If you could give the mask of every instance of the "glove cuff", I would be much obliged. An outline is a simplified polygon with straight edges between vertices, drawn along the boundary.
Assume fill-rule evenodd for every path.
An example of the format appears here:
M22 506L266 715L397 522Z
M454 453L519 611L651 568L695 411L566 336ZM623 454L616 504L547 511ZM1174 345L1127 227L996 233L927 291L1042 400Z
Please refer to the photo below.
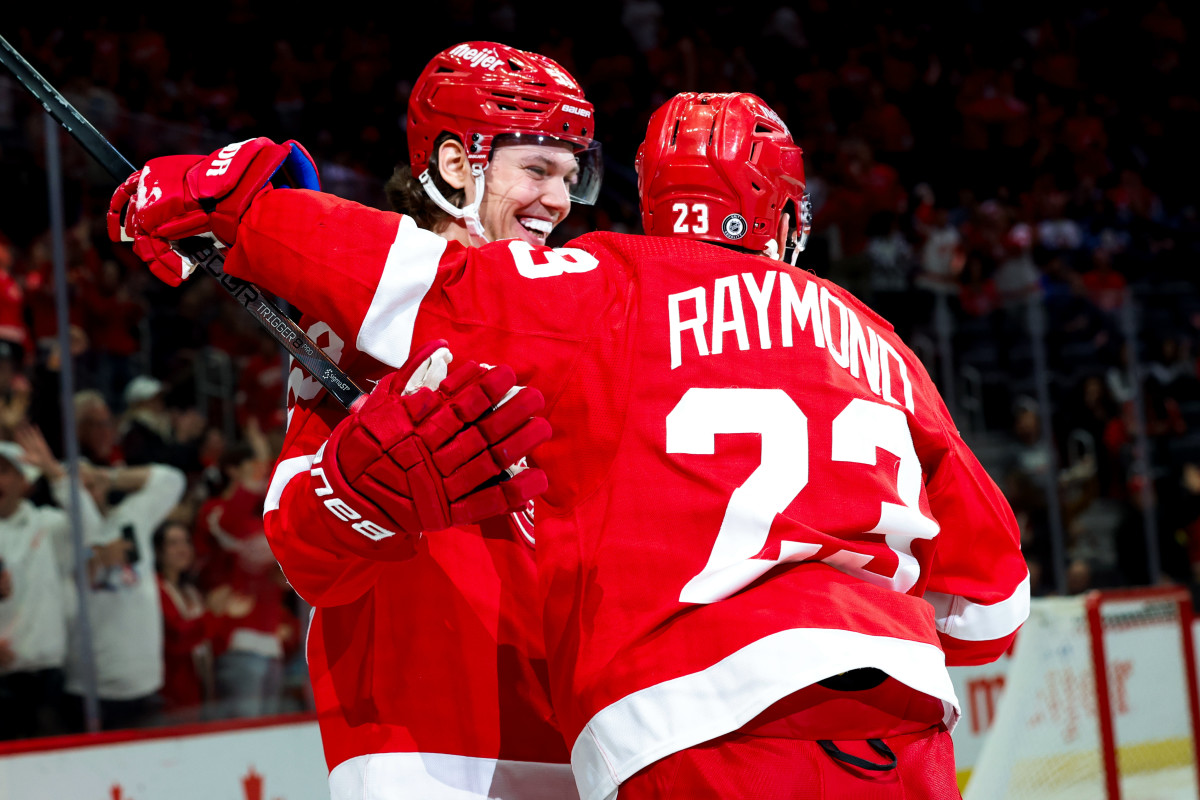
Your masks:
M420 534L419 527L407 527L391 519L347 483L332 456L325 458L326 452L336 453L336 432L318 452L310 470L310 488L317 502L329 516L319 524L334 532L338 540L354 553L377 560L405 560L416 553L416 541Z

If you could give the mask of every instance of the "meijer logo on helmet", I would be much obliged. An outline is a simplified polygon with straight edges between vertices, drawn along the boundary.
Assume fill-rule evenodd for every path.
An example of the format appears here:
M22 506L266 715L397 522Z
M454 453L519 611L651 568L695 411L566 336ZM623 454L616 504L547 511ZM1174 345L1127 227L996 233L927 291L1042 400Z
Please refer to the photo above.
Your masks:
M449 54L457 57L472 66L490 70L502 62L493 49L484 49L478 50L463 44L450 50Z

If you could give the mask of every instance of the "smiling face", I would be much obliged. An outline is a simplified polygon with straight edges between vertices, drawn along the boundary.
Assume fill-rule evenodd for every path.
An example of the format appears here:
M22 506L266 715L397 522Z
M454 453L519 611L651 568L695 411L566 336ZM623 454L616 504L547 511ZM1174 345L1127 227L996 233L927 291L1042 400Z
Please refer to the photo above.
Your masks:
M480 205L480 216L486 233L491 241L519 238L533 245L544 245L553 228L570 213L569 186L578 179L578 168L571 146L565 144L510 145L499 147L494 151L486 176L484 197ZM468 203L475 188L468 183Z
M533 245L544 245L549 234L571 211L570 186L578 180L579 168L571 146L566 143L508 144L495 146L485 174L484 194L479 207L479 214L485 233L490 241L519 238ZM443 159L442 173L449 184L465 189L465 204L471 204L475 198L475 183L454 167L466 162ZM448 142L446 146L462 150L458 142ZM465 244L479 244L460 238Z

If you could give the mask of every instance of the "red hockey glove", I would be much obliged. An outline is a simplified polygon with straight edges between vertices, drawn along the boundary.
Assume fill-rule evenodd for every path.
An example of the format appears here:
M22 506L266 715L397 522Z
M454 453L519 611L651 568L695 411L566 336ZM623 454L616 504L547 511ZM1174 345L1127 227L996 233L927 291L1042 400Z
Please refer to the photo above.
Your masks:
M256 197L274 187L320 188L315 164L302 146L292 140L280 145L262 137L228 145L209 156L188 155L168 156L150 160L143 169L130 176L114 193L107 216L109 238L115 242L132 241L135 254L149 265L156 277L175 287L190 275L196 264L174 249L174 243L192 236L214 238L220 245L229 246L235 242L238 223Z
M391 560L411 556L416 535L524 509L527 502L547 489L546 475L539 469L514 467L550 436L550 425L539 416L544 401L537 389L515 386L515 375L509 366L485 368L471 361L444 378L451 354L439 340L423 347L400 369L379 382L362 406L337 425L311 469L313 490L326 509L345 525L347 535L340 538L352 551L374 558Z

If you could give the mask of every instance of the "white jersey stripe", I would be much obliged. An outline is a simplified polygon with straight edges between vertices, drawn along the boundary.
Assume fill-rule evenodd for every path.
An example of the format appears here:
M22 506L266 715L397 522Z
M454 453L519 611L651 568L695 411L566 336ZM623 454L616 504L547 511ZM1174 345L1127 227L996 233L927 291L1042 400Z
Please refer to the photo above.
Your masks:
M569 765L479 758L439 753L394 752L359 756L341 763L329 774L330 800L379 800L383 798L420 798L424 800L577 800Z
M926 592L924 598L934 607L937 628L941 633L963 641L989 641L1003 638L1015 632L1030 614L1030 579L1028 573L1011 596L997 603L989 605L975 604L959 596L935 592Z
M391 247L377 288L361 325L356 343L359 350L393 367L399 367L408 359L419 305L434 281L439 263L448 244L447 240L436 234L419 228L409 216L402 216L396 238Z
M914 641L832 629L805 628L784 630L754 642L704 670L660 683L632 694L604 708L591 719L572 747L572 766L582 800L612 800L620 783L650 764L681 750L738 729L773 703L820 680L854 668L877 667L913 689L943 700L945 725L952 730L961 713L945 663L944 653L936 646Z
M286 459L278 463L273 473L264 504L264 514L278 509L282 494L288 483L296 476L310 471L314 456L303 455Z

